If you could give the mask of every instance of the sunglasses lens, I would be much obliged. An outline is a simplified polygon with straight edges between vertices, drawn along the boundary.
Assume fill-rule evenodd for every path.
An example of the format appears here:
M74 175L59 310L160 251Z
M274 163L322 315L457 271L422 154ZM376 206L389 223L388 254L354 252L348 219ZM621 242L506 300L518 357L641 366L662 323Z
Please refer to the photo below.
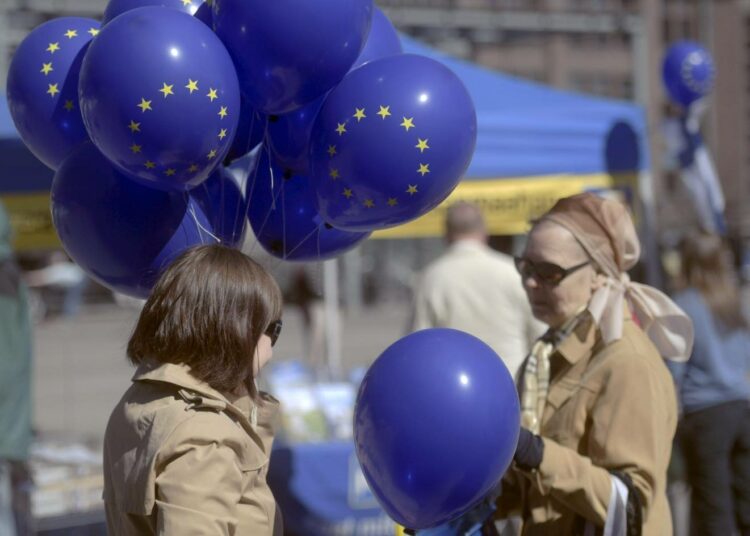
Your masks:
M541 263L536 265L536 272L540 279L546 283L553 284L559 283L562 279L565 271L559 266L549 263Z

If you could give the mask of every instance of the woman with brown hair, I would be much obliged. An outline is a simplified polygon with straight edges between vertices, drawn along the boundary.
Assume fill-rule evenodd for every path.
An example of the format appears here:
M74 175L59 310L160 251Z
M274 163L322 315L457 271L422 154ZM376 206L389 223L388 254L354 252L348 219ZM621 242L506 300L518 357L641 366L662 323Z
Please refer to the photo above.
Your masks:
M513 468L507 473L498 505L498 517L521 516L523 536L593 536L597 535L664 536L673 533L666 495L666 472L677 422L677 404L673 383L663 359L686 360L693 340L690 320L666 295L651 287L630 281L627 272L639 259L640 246L632 220L623 204L587 193L561 199L534 224L522 255L515 261L534 315L550 328L536 343L520 371L521 427Z
M731 252L719 236L703 233L687 235L681 246L683 275L686 288L675 296L675 300L694 321L696 338L691 358L686 364L669 364L677 386L683 414L679 429L679 438L686 464L688 480L692 488L691 511L691 534L703 536L741 534L750 535L750 376L750 330L746 319L741 315L740 292Z
M104 440L104 499L110 536L156 534L194 535L223 534L282 535L281 516L266 480L277 400L255 389L254 378L272 356L272 347L280 333L282 300L276 281L259 265L237 250L215 245L192 248L176 259L161 276L144 306L128 345L127 356L137 367L132 384L111 414Z

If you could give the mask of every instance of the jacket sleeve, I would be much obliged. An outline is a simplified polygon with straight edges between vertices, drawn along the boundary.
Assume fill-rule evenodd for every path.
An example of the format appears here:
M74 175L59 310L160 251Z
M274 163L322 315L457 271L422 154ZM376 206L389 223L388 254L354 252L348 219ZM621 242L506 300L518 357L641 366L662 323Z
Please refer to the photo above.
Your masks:
M237 452L233 445L219 439L212 440L197 430L210 428L210 423L197 422L205 419L200 413L177 428L160 455L161 460L156 474L156 513L157 535L234 535L238 524L237 509L242 491L242 472L239 465Z
M601 527L605 523L611 490L611 471L619 471L628 474L639 494L643 510L643 519L647 519L656 492L655 488L658 474L666 470L666 462L659 468L660 462L668 459L675 424L669 410L675 406L666 399L665 388L653 372L628 355L612 355L619 361L610 371L609 376L590 412L591 427L588 436L588 457L546 438L543 461L536 475L536 481L543 493L548 493L572 510ZM666 384L667 390L673 397L673 391Z

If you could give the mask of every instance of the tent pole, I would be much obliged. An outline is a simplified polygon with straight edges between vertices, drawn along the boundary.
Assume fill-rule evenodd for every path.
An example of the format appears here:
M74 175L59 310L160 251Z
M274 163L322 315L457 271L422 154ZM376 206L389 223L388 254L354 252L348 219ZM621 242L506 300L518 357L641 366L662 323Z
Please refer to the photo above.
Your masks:
M326 357L331 380L340 380L342 376L341 335L340 318L339 314L338 263L337 258L323 262L325 323Z

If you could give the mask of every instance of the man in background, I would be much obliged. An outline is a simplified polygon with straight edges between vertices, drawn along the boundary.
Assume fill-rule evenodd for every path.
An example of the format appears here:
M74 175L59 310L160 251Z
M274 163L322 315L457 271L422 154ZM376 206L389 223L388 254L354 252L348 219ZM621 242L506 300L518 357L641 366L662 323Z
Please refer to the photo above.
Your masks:
M23 282L20 270L13 257L11 246L11 232L10 223L4 207L0 203L0 536L26 535L32 533L30 500L31 480L27 464L31 439L31 329L26 287Z
M510 256L495 251L488 246L488 234L481 212L475 204L459 201L447 209L445 238L450 246L446 252L426 268L415 290L412 330L439 327L454 328L476 336L498 353L514 377L529 351L531 343L544 331L544 326L533 318L519 275Z

